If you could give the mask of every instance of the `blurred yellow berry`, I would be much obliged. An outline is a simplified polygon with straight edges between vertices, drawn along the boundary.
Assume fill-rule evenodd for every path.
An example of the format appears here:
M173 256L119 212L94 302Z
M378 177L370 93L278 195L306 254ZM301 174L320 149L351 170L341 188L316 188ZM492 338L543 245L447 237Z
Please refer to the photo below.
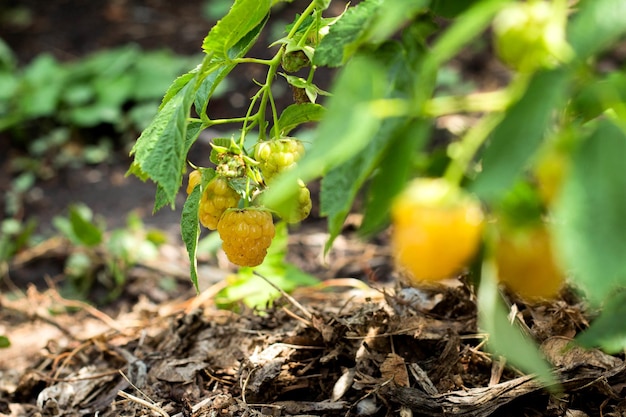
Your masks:
M392 206L392 242L395 258L400 267L406 270L415 284L426 281L434 281L451 278L469 263L480 245L483 223L483 215L480 203L474 198L459 188L451 185L443 179L416 179L396 198Z

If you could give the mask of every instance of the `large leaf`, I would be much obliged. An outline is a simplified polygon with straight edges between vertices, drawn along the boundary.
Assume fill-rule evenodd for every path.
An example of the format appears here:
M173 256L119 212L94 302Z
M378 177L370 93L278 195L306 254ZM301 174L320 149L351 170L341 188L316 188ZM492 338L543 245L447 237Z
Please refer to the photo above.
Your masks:
M626 3L622 0L594 0L588 1L580 2L580 8L572 22L568 27L568 40L576 52L580 60L584 61L591 56L605 49L622 35L626 32Z
M540 381L549 387L555 387L557 384L549 365L533 340L523 333L518 325L511 323L508 318L508 311L500 295L496 278L495 266L491 262L487 262L483 265L480 285L477 296L479 309L478 324L480 329L489 334L488 345L489 350L506 357L508 363L525 372L537 375Z
M624 317L626 317L626 293L622 290L609 298L605 303L600 314L591 324L589 328L577 336L576 341L583 346L587 348L600 347L604 350L610 353L615 354L623 352L626 347L626 326L624 326Z
M407 126L402 126L395 133L383 158L380 162L375 174L370 183L367 198L367 202L362 223L359 230L364 236L378 231L388 223L389 217L389 208L394 197L405 185L410 176L413 158L426 141L430 128L430 122L421 119L414 121Z
M194 95L193 82L188 82L178 93L167 102L155 117L151 123L143 132L131 150L134 160L129 172L142 177L147 176L153 180L161 190L168 204L173 204L182 179L186 156L187 120Z
M226 60L229 56L229 50L247 35L265 19L269 12L271 5L271 0L237 0L232 7L226 16L217 23L211 30L203 42L202 48L208 55L212 55L216 58Z
M553 110L563 102L565 88L568 81L568 75L563 69L536 73L522 98L511 106L500 123L494 130L491 138L482 156L482 171L471 186L471 190L487 201L497 201L512 184L542 143L547 125Z
M383 98L387 86L385 70L377 61L367 57L360 57L351 61L340 73L333 89L333 96L329 101L326 116L319 125L312 144L308 152L299 162L297 169L291 170L275 179L273 185L266 192L266 204L271 207L280 207L292 200L298 189L296 179L301 178L305 183L326 173L331 169L345 162L364 149L377 133L382 117L377 107L372 105L372 100Z
M366 148L344 163L336 167L327 173L322 180L320 214L328 217L329 238L324 249L329 250L334 240L340 233L346 218L349 213L358 192L366 181L377 167L388 149L396 130L402 122L398 119L390 119L384 121L381 127L372 138Z
M413 0L408 2L405 0L384 0L382 6L378 8L376 13L368 29L367 41L377 43L385 40L395 33L398 29L402 27L404 23L414 18L416 14L423 11L431 0Z
M224 64L223 60L213 55L208 55L200 70L201 74L195 100L195 105L196 111L200 114L206 111L207 104L210 99L219 85L235 66L235 64ZM261 31L267 22L269 17L269 13L261 21L233 45L227 50L227 58L232 59L243 57L255 43Z
M368 26L367 24L384 1L382 0L365 0L356 6L350 7L343 14L338 21L331 26L329 32L322 40L316 49L313 61L313 65L335 67L342 65L358 48Z
M327 216L330 235L326 245L326 251L341 231L344 222L352 206L357 193L378 166L387 153L396 154L397 150L391 147L398 136L400 131L405 133L406 119L396 118L390 118L383 121L381 126L369 142L366 147L344 163L330 170L322 180L321 199L321 214ZM413 75L417 62L408 57L405 48L396 42L387 42L379 47L373 56L376 61L385 63L386 83L388 87L385 93L385 98L398 98L407 99L412 90L406 88L408 76ZM409 160L401 157L395 163L405 163L408 168ZM411 138L404 137L400 132L402 141L413 142ZM410 149L408 155L413 155L416 149Z
M608 120L599 121L597 128L589 135L573 157L569 175L556 203L555 212L556 221L554 226L557 245L565 263L575 276L575 281L585 289L591 301L596 304L607 298L617 288L626 287L626 241L623 234L626 229L626 171L624 165L626 154L626 136L622 130Z

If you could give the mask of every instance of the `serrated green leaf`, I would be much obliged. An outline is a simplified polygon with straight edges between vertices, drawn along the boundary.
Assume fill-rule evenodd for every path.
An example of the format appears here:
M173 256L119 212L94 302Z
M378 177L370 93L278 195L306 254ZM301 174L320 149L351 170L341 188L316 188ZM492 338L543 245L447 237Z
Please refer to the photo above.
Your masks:
M100 228L93 223L91 217L86 217L84 213L82 213L78 206L72 206L70 209L69 220L72 227L72 231L74 235L83 245L91 247L98 245L102 242L103 232Z
M507 317L508 311L499 293L494 264L486 261L482 268L482 274L477 296L479 308L478 313L478 324L480 329L488 333L489 337L487 346L489 350L506 358L507 362L524 372L536 375L541 382L553 390L558 385L550 367L535 342L522 332L519 325L511 324Z
M235 66L235 64L224 64L221 59L213 56L209 56L204 59L209 60L204 64L208 67L203 69L202 79L196 93L195 104L196 111L199 113L205 112L209 101L218 87ZM261 31L269 19L269 13L262 21L251 30L234 45L230 47L227 53L229 59L239 58L245 55L255 43Z
M153 207L152 214L154 214L164 207L171 204L171 203L167 194L161 186L157 184L157 187L155 193L155 199Z
M298 190L297 179L301 178L305 183L312 179L320 176L343 163L361 151L375 135L381 123L381 117L370 103L374 99L382 98L387 88L385 69L376 61L370 58L360 57L351 61L338 76L334 89L333 95L329 101L326 116L319 125L310 149L299 162L297 168L280 175L266 192L265 203L271 207L281 207L295 196Z
M237 0L231 8L227 15L215 24L203 42L202 49L208 54L220 59L227 60L229 50L263 21L268 14L271 6L271 0Z
M568 82L568 73L561 70L554 70L535 74L522 98L508 109L501 122L495 127L490 140L482 155L482 171L471 185L471 190L487 201L493 202L499 199L513 183L530 159L539 148L544 138L545 130L553 110L563 102L565 88Z
M554 229L557 247L568 270L572 272L573 278L586 292L591 302L597 304L614 292L616 288L626 287L626 241L623 234L626 229L626 172L624 168L624 159L626 155L626 136L622 130L609 121L602 119L574 154L568 177L560 193L554 209L555 218Z
M174 97L170 99L156 116L148 127L144 130L130 152L134 157L135 167L131 167L131 173L137 172L137 167L157 184L168 204L174 205L177 192L182 182L182 175L184 171L186 162L187 134L187 120L194 95L193 82L188 82Z
M367 204L364 212L364 216L359 231L362 235L368 235L376 232L383 228L388 222L391 203L396 194L402 190L410 176L411 170L411 163L415 154L425 143L430 131L430 123L425 120L415 120L408 126L403 126L395 133L387 151L378 165L378 169L369 186L367 197Z
M190 278L197 292L199 292L197 269L197 247L200 234L200 227L198 215L199 205L202 193L202 187L196 187L188 197L183 207L180 224L181 226L181 233L183 241L186 247L190 262Z
M592 348L599 347L609 353L614 354L622 352L626 349L626 326L624 326L624 317L626 317L626 293L622 290L611 296L604 304L600 315L592 321L590 327L576 337L576 342L586 348Z
M608 47L622 36L626 31L626 2L619 0L595 0L580 3L580 7L572 21L568 26L568 40L575 51L580 60L584 61L591 56L600 52Z
M202 122L194 121L190 121L187 126L186 136L184 146L184 155L187 155L191 147L195 142L204 128L206 127Z
M167 90L165 94L159 107L159 111L174 97L190 82L195 79L199 68L195 68L195 69L187 73L180 76L175 79Z
M278 122L279 132L276 132L276 126L273 126L271 132L271 137L279 137L287 135L294 129L300 125L305 123L319 121L322 119L325 113L325 108L318 104L310 103L305 103L301 104L293 104L284 109L279 118Z
M348 8L340 18L330 28L329 32L322 40L316 49L313 61L313 65L322 66L336 67L343 64L355 53L368 26L367 24L384 1L382 0L365 0L357 5Z

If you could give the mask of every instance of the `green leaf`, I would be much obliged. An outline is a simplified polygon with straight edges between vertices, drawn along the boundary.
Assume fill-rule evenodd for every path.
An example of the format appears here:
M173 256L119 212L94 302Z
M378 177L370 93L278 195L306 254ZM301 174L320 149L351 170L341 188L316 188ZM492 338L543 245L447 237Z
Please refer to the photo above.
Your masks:
M80 241L84 245L92 247L101 243L103 239L103 230L94 223L90 211L86 212L78 206L72 206L70 210L70 214L69 218L74 234Z
M355 197L365 182L376 168L388 149L395 132L401 122L398 118L384 121L380 129L374 132L368 145L360 152L344 163L330 170L324 177L321 184L321 196L320 215L328 217L328 225L329 237L325 246L325 253L329 250L334 240L341 232L344 222L352 207Z
M489 337L487 346L489 350L505 357L508 363L524 372L536 374L539 380L548 387L553 389L558 385L549 365L534 341L522 332L519 326L510 323L507 309L498 291L495 267L491 262L485 262L482 268L482 274L477 296L479 308L478 313L478 325L480 329L488 333Z
M9 46L4 40L0 38L0 71L12 72L16 69L17 65L17 60L13 52Z
M203 42L202 49L208 54L220 59L227 60L229 50L248 34L264 20L268 14L271 6L271 0L237 0L231 8L228 14L213 27Z
M140 54L134 64L133 73L135 80L132 91L132 95L133 99L138 101L160 99L176 77L182 72L193 65L199 58L195 57L186 58L179 56L175 56L170 50L159 50L161 51L144 52Z
M313 61L313 65L322 66L336 67L345 63L357 50L365 33L368 23L372 18L374 14L384 1L382 0L366 0L356 5L347 9L337 22L330 26L329 32L322 40L316 49Z
M57 108L67 80L67 71L51 56L47 54L42 54L37 57L25 70L19 92L20 97L19 102L19 112L31 118L53 115Z
M294 129L300 125L305 123L319 121L322 119L325 113L325 108L318 104L310 103L305 103L301 104L293 104L284 109L279 118L278 122L279 132L276 132L276 126L273 127L271 131L271 137L278 137L287 135Z
M196 187L188 197L183 207L180 224L182 238L188 252L190 263L190 278L197 292L199 292L197 269L197 259L196 254L198 242L200 234L200 227L198 215L199 205L202 193L202 187Z
M329 238L326 245L326 250L330 249L333 241L340 232L359 190L378 166L387 153L396 154L396 150L391 146L395 140L405 140L413 145L413 138L405 138L397 139L401 130L406 135L406 119L396 118L384 119L378 131L375 131L366 147L346 162L330 170L322 180L321 201L321 214L328 216ZM398 42L389 42L382 44L371 56L375 61L386 63L384 68L386 89L383 95L388 98L407 97L406 79L409 74L414 74L415 65L410 58L408 63L405 51ZM409 159L403 157L414 155L415 149L411 149L408 153L397 160L396 164L406 163L403 169L408 169ZM397 186L401 187L403 183L399 185L387 186L390 190Z
M206 106L218 87L235 66L235 64L225 64L218 58L212 55L205 58L209 62L205 62L201 77L202 81L196 93L195 104L196 112L201 113L206 110ZM269 19L269 13L264 19L228 50L228 58L233 59L243 57L255 43L261 31Z
M482 156L482 171L471 185L471 190L480 197L488 201L498 200L514 182L517 177L540 146L544 138L545 130L554 109L558 107L563 101L564 91L568 81L568 74L561 70L536 73L522 98L508 109L501 122L495 127L490 140Z
M182 182L182 174L185 168L186 156L187 120L194 94L193 83L189 82L173 98L168 101L155 117L149 126L144 130L131 151L131 155L134 155L134 165L129 172L136 173L138 168L141 173L146 174L159 186L167 203L173 205L178 190Z
M581 2L579 10L568 27L568 40L576 52L579 59L583 61L595 54L599 53L608 47L626 32L626 3L621 0L596 0L592 1Z
M412 122L407 126L403 126L395 132L387 151L379 164L376 172L370 183L367 196L367 204L365 208L364 215L359 231L363 235L368 235L377 232L387 224L389 219L389 209L393 199L402 189L410 177L413 158L418 150L424 145L430 131L430 123L425 120L417 120Z
M554 208L555 216L554 229L557 246L565 264L572 273L576 283L586 291L590 301L596 305L619 288L626 286L626 241L623 234L626 229L626 172L624 168L624 158L626 154L626 136L622 130L609 121L602 119L573 156L569 174Z
M366 57L358 57L351 61L338 76L325 117L319 125L310 149L299 162L297 168L289 171L276 178L273 185L266 192L266 205L273 207L280 207L294 197L298 189L297 179L301 178L305 183L324 174L333 168L345 162L365 148L376 134L380 125L382 117L378 112L378 108L372 105L370 101L383 97L387 86L385 70L377 61Z
M3 335L0 335L0 348L7 348L11 346L11 345L10 341L8 337Z
M413 0L409 2L405 0L384 0L382 6L378 8L377 12L369 25L368 32L367 41L377 43L387 39L401 28L407 22L411 20L419 13L425 10L430 0Z
M592 348L599 347L609 353L614 354L623 352L626 347L626 326L624 326L624 317L626 317L626 293L622 290L611 296L605 303L599 316L592 321L590 327L576 337L576 342L586 348Z
M163 107L185 87L197 76L198 69L196 68L191 71L176 78L169 87L166 92L159 107L159 111L163 109Z
M187 126L186 136L185 138L183 155L187 155L191 147L195 142L204 128L206 127L202 122L196 121L190 121Z
M477 2L477 0L462 1L454 0L433 0L431 7L431 11L437 15L450 19L455 18Z
M617 72L612 72L602 79L594 79L586 82L572 99L571 106L571 110L575 116L585 121L588 121L597 117L607 109L614 108L619 108L626 100L626 77L623 73Z
M79 206L72 206L70 209L69 219L72 229L73 234L81 244L91 247L95 246L101 243L103 238L103 231L93 223L91 216L91 211L85 207Z
M287 82L294 87L304 89L308 98L311 103L315 103L317 98L318 94L323 95L330 95L329 93L319 88L311 82L300 77L295 76L282 73L279 74L286 78Z

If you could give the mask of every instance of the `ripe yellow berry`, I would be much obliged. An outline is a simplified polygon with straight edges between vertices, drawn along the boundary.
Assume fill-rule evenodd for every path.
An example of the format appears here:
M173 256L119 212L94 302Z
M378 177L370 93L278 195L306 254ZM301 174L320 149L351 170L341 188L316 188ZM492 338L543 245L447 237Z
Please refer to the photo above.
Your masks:
M275 234L275 228L273 222L272 216L268 211L250 208L245 209L231 209L226 211L221 218L217 227L218 232L223 242L222 248L231 262L240 266L256 266L262 263L267 253L267 251Z
M231 188L226 179L220 176L217 176L207 184L202 196L199 206L199 219L202 225L211 230L215 230L222 215L226 210L237 206L240 199L239 194Z
M503 232L497 242L495 249L495 257L499 281L525 299L550 298L558 294L564 283L565 279L555 260L550 234L544 224L525 229Z
M483 226L483 214L479 202L459 188L452 186L443 179L416 179L395 199L391 211L393 227L391 239L395 258L399 266L407 271L414 284L426 281L435 281L453 277L467 265L479 247Z

